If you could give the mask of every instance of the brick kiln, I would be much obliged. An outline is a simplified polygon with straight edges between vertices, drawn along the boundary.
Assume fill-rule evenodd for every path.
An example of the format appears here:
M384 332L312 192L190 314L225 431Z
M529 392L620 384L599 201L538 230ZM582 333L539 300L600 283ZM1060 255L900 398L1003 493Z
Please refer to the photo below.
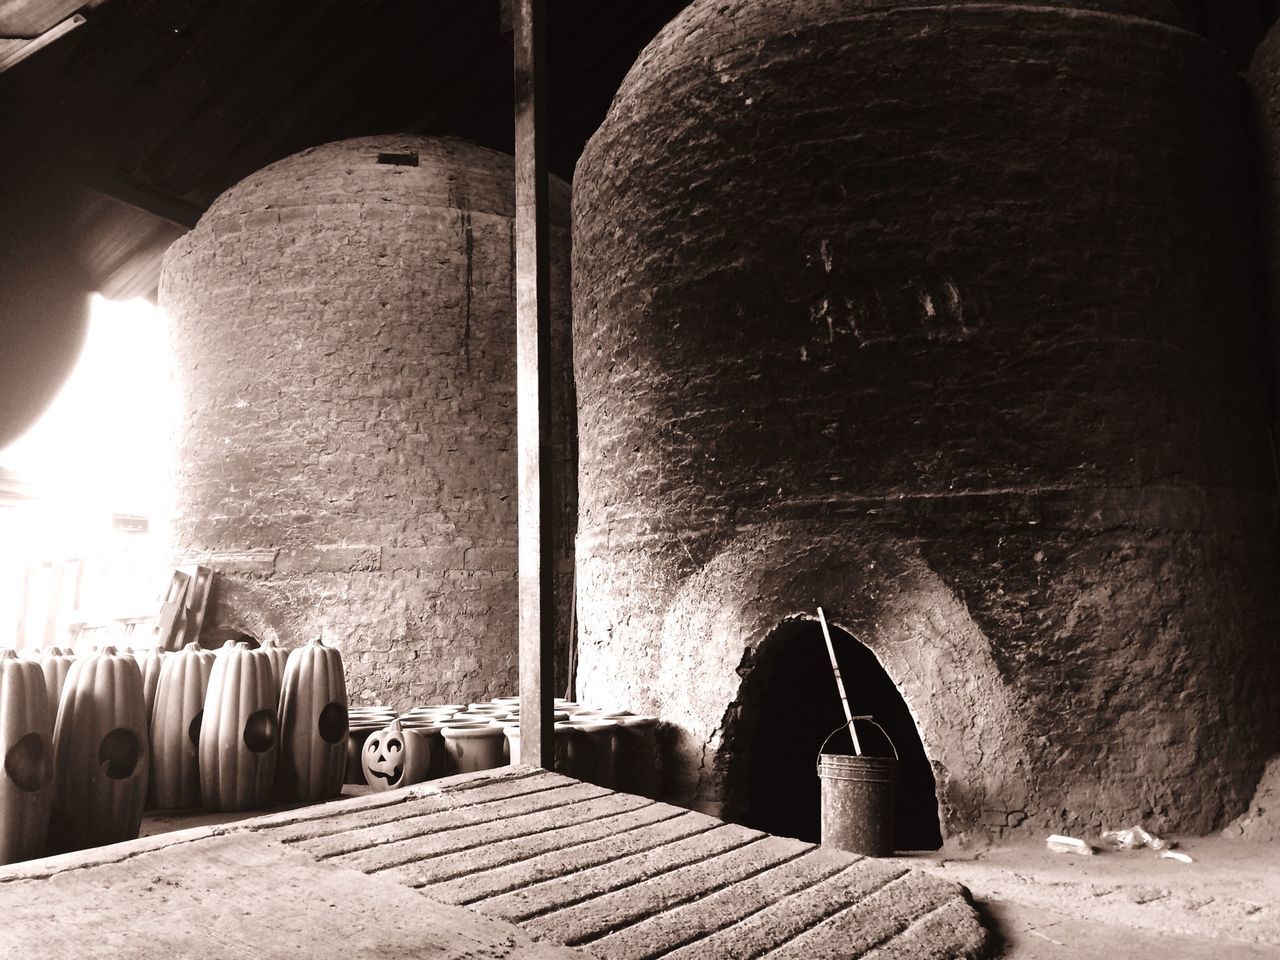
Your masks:
M579 695L659 712L675 725L672 789L681 799L778 829L786 804L768 782L807 790L818 739L837 721L809 703L835 695L811 616L821 603L837 625L855 707L874 708L909 755L902 841L929 846L944 831L1103 827L1141 820L1154 827L1204 832L1242 809L1276 739L1274 545L1264 340L1255 280L1240 83L1223 55L1180 25L1175 2L989 3L697 0L643 51L577 166L574 187L574 309L580 446Z
M180 558L209 560L221 573L206 635L216 639L239 629L294 645L320 633L344 653L352 702L463 702L516 688L513 166L510 157L458 141L408 136L384 136L345 141L305 151L262 169L222 195L166 257L159 300L173 319L182 404L178 432L174 543ZM557 181L553 186L552 302L559 355L568 357L568 187ZM572 443L557 448L562 611L567 609L576 492ZM557 373L557 435L573 438L572 385L567 361Z

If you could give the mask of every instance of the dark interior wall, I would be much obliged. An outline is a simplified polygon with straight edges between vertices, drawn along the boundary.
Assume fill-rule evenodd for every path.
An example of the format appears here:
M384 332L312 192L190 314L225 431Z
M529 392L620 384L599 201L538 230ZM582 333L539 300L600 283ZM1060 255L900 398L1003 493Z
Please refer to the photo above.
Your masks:
M353 702L465 702L516 690L516 487L513 234L514 186L512 158L456 140L388 135L344 141L309 150L266 168L225 193L167 256L160 300L173 321L180 394L174 544L180 559L209 561L222 574L207 631L211 641L240 630L295 645L320 633L343 652ZM552 306L558 355L553 416L563 443L555 449L559 505L557 636L566 638L576 495L572 384L568 362L568 188L558 181L553 190Z
M1267 301L1269 325L1273 412L1271 440L1273 451L1273 462L1280 482L1280 451L1276 447L1280 430L1280 29L1273 29L1257 51L1247 76L1250 96L1250 118L1256 157L1257 221L1262 238L1263 263L1261 268L1269 294Z
M1025 826L1082 829L1139 819L1185 830L1209 830L1242 808L1275 741L1274 479L1267 436L1269 385L1258 303L1241 82L1219 50L1158 21L1045 6L809 3L696 2L638 60L575 172L574 290L581 448L579 570L582 694L674 710L687 777L679 789L722 803L715 760L737 717L738 672L761 635L734 618L776 623L822 602L911 690L927 750L948 767L939 785L950 828ZM954 741L974 733L950 727L924 699L977 675L964 657L1000 678L970 705L979 713L1008 704L1027 734L1027 764L992 781ZM973 638L935 690L910 677L943 651L949 629ZM710 664L699 644L726 662L691 695L678 691L679 663ZM905 626L889 623L867 586L913 598ZM886 557L912 572L911 590L880 574ZM795 564L766 574L753 564Z
M91 287L74 254L67 228L71 212L59 181L17 156L0 157L0 448L13 440L38 418L70 372L82 345L86 331Z
M1280 13L1280 3L1272 0L1180 0L1190 26L1200 32L1226 52L1235 66L1240 69L1247 67L1258 44Z

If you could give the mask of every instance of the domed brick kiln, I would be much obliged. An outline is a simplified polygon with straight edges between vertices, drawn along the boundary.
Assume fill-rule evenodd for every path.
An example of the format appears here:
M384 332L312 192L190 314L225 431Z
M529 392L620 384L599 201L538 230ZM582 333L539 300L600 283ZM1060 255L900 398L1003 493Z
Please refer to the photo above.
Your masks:
M512 158L455 140L383 135L313 148L264 168L225 193L165 258L160 300L173 321L181 393L174 541L180 559L205 559L221 572L207 637L242 630L293 645L321 634L344 653L352 701L465 701L514 688L516 680L516 487L513 233L514 185ZM553 183L552 299L558 366L555 420L559 436L572 438L573 404L568 354L568 187ZM571 539L576 501L572 442L557 448L564 608L571 576Z
M816 744L841 714L813 613L821 603L836 626L854 706L877 710L901 748L919 759L904 789L925 821L906 842L937 843L937 830L1084 829L1142 821L1159 829L1208 830L1242 808L1275 741L1273 481L1266 431L1266 379L1245 185L1239 81L1220 52L1179 26L1174 3L1042 4L696 0L643 51L577 166L574 187L574 304L580 447L579 697L661 711L674 730L672 793L776 829L777 791L816 791Z

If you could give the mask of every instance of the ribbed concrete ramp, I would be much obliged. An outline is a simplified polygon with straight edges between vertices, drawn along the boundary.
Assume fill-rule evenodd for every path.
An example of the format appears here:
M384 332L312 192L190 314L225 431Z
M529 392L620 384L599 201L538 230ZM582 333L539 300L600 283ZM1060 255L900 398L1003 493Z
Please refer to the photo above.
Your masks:
M259 927L294 931L288 947L312 958L363 956L518 957L594 956L602 960L865 957L884 958L962 958L982 956L988 938L960 887L920 873L730 824L697 813L529 768L508 768L215 828L187 831L5 869L0 882L0 911L17 921L62 918L64 911L110 907L116 930L135 919L149 930L139 936L158 957L203 948L202 957L231 956L253 941L257 956L275 956L252 932ZM169 873L187 894L232 926L197 925L183 933L180 904L165 884ZM0 930L0 952L34 949L40 941L13 935L13 923ZM217 905L242 877L257 893L225 911ZM75 925L66 925L58 951L47 956L76 956ZM332 928L337 918L363 917L342 933ZM389 917L385 925L368 923L367 909Z
M353 810L281 829L282 838L325 860L392 878L432 898L517 924L541 940L583 948L603 960L644 960L648 958L861 957L979 957L986 935L959 887L916 872L727 823L677 807L605 789L526 767L450 784L437 793L377 810Z

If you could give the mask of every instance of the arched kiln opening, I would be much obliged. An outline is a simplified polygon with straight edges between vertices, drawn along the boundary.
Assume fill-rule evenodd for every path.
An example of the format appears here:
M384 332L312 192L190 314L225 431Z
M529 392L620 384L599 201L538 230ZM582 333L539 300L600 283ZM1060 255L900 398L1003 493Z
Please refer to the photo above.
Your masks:
M729 760L730 809L736 819L757 829L814 842L819 840L820 783L816 771L816 759L825 736L845 722L820 625L814 620L788 621L765 641L744 684L738 730ZM872 715L894 741L901 761L895 808L895 847L900 850L938 849L942 845L935 780L912 715L897 688L872 652L843 630L831 626L832 639L854 715ZM890 755L889 743L869 724L859 724L859 735L866 754ZM852 753L852 744L846 731L832 736L826 752Z

